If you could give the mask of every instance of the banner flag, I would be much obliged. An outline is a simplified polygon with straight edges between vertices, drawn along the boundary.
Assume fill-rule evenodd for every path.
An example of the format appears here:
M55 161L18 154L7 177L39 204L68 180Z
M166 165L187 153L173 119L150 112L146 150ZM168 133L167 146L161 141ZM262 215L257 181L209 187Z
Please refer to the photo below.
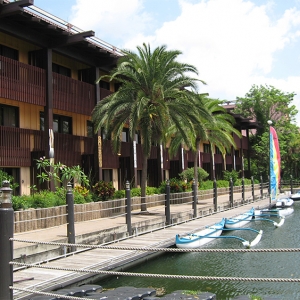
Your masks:
M270 194L271 200L275 200L277 195L279 194L280 176L280 162L281 164L280 156L279 143L276 131L271 125L270 130Z

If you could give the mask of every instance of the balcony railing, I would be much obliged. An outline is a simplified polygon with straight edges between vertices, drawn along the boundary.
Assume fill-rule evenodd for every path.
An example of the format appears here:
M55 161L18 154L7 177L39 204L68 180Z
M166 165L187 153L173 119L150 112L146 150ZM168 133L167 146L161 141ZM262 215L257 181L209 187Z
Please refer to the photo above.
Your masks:
M0 57L0 97L36 105L45 106L46 104L46 73L43 69L32 66L1 56ZM95 85L79 81L53 72L53 108L90 116L91 113L96 103L95 92ZM113 92L100 88L100 99L102 99Z
M30 166L31 162L30 142L31 130L12 127L8 127L0 126L0 166L19 166L21 167Z
M23 167L28 167L32 165L32 161L31 152L41 153L39 155L43 155L42 153L45 153L45 139L42 131L0 126L0 166ZM93 154L94 141L93 138L56 133L54 134L55 150L55 161L60 162L68 166L81 165L81 161L82 159L81 154Z

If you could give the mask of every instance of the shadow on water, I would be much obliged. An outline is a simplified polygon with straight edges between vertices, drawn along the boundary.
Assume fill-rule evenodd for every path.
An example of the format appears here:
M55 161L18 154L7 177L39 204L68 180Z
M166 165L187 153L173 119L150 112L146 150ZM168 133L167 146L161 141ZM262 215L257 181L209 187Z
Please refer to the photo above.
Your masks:
M159 274L186 275L248 278L300 278L299 261L299 252L288 252L230 253L222 253L167 253L156 258L148 261L126 271L131 272ZM190 290L216 293L217 299L227 300L240 295L254 295L262 297L271 295L276 296L283 300L289 299L300 299L300 292L299 283L274 282L234 281L199 280L177 279L151 278L121 276L108 278L97 283L106 288L114 288L124 286L163 288L167 294L177 290ZM283 227L275 228L271 222L261 221L250 222L249 227L259 230L263 229L263 235L260 243L253 249L299 248L300 237L298 231L300 227L300 202L294 202L294 213L286 217ZM216 239L205 246L210 249L243 249L242 243L235 239L223 239ZM255 238L255 233L251 231L227 231L224 235L237 235L251 241ZM279 218L272 217L275 222Z

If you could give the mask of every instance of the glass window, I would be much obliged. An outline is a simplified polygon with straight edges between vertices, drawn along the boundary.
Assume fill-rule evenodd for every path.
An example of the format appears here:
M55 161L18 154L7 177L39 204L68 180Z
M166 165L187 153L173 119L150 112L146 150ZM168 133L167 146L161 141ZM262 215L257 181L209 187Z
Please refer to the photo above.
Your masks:
M0 125L3 126L15 127L19 127L19 108L17 107L5 105L0 104Z
M58 115L53 115L53 132L63 133L68 134L72 134L72 118L70 117ZM45 126L44 125L44 114L42 111L40 114L40 130L44 131Z

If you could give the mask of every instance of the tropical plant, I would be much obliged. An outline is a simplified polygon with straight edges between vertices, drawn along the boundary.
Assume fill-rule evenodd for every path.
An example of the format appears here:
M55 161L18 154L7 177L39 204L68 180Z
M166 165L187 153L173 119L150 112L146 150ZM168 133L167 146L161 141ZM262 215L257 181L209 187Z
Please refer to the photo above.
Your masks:
M116 81L120 83L120 87L117 91L98 102L92 113L92 120L95 126L95 133L103 128L111 137L114 152L119 154L121 146L121 135L124 127L128 127L130 137L133 141L136 132L140 132L143 154L141 184L141 211L147 211L145 199L147 182L147 166L152 144L165 144L168 130L172 126L181 133L184 140L188 142L190 132L194 131L193 123L197 121L193 108L195 95L192 91L196 90L198 80L186 74L197 74L197 70L194 66L176 61L181 52L176 50L167 50L165 46L157 47L152 51L149 45L143 44L142 48L137 46L137 54L129 50L124 50L124 56L119 59L116 68L108 75L101 76L99 80L106 78L110 81Z
M92 187L93 189L94 194L97 196L98 200L106 201L107 200L113 198L114 192L115 194L115 189L113 186L112 182L106 182L102 180L100 180Z
M190 182L191 181L194 179L196 180L194 174L194 169L196 168L189 168L183 171L183 172L179 174L179 176L181 179L182 180L186 180ZM200 183L210 175L203 169L199 167L197 168L198 178L198 182Z
M36 160L37 164L37 169L41 169L41 173L37 175L41 183L42 182L48 182L48 189L50 181L58 182L66 184L69 182L76 181L76 183L81 184L85 186L89 186L89 181L87 176L85 175L80 166L69 167L61 163L53 163L48 159L44 157L40 157L42 158Z

